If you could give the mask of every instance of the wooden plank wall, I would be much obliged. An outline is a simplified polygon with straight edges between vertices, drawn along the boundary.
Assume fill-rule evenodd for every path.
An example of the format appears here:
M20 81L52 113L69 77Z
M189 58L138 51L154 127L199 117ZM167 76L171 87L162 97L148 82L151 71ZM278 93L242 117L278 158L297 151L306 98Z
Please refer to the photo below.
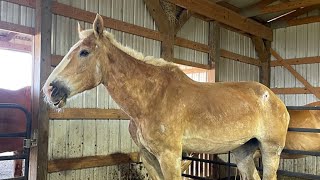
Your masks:
M313 23L304 25L294 26L274 30L274 39L272 44L272 48L284 59L298 58L320 56L320 23ZM301 172L320 175L320 157L308 157L296 160L282 160L280 168L296 172ZM285 88L304 87L302 83L297 80L289 71L282 66L271 67L271 88ZM292 67L308 81L313 87L320 87L320 70L319 63L314 63L312 64L308 64L292 65ZM320 101L313 94L279 94L278 96L284 101L286 105L293 106L301 106L316 101ZM309 13L309 16L320 14L319 9ZM302 17L307 17L307 15L303 15ZM273 56L271 60L275 60Z

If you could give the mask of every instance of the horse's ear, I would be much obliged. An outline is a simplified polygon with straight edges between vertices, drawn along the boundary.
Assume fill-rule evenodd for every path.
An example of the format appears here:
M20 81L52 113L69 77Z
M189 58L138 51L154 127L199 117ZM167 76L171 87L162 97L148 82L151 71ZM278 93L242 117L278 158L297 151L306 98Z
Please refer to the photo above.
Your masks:
M98 14L97 14L93 24L94 33L96 36L97 37L101 37L103 34L104 26L102 17Z
M80 39L83 39L82 33L83 29L80 23L78 21L78 34Z

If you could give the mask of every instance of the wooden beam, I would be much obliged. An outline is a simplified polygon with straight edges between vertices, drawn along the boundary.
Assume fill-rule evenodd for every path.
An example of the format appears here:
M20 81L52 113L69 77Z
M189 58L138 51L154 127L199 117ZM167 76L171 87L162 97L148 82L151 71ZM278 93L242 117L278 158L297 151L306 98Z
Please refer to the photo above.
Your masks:
M13 43L4 41L0 41L0 49L12 50L22 52L32 53L32 45L28 45Z
M48 162L48 172L50 173L63 171L70 170L84 169L97 167L108 166L109 166L132 163L138 163L139 161L139 153L135 152L131 153L119 153L107 155L94 156L82 157L75 158L63 159L52 160Z
M198 63L185 60L174 58L173 59L172 57L171 62L178 64L182 64L183 65L195 67L205 69L211 69L211 66L210 65L202 64Z
M239 11L240 13L240 8L237 7L229 3L224 1L220 1L220 2L215 3L221 6L231 10L238 13Z
M272 41L272 30L269 28L263 25L245 17L241 16L235 12L226 8L220 6L207 0L167 0L169 1L193 12L207 17L211 19L230 26L234 28L238 29L249 34L255 35L264 39L266 39Z
M295 18L315 9L319 9L320 7L320 5L314 5L316 6L312 6L301 8L298 9L293 12L279 18L269 23L271 28L275 29L276 28L282 28L288 26L288 21L293 20Z
M37 143L36 147L31 148L30 161L30 179L37 179L46 180L48 172L47 173L48 155L48 143L49 121L47 109L47 104L43 101L43 97L41 91L43 86L51 71L51 28L52 22L51 6L52 0L36 0L35 17L35 30L34 45L35 49L34 54L33 77L32 94L32 130L38 133Z
M318 98L320 98L320 92L315 89L308 81L295 70L290 66L292 65L287 64L278 53L271 48L271 53L277 60L278 61L290 72L291 72L293 76L297 78L306 88L309 91L313 94Z
M249 14L247 14L247 17L258 16L260 15L272 13L279 12L294 10L302 7L306 7L320 4L320 1L318 0L300 0L296 1L292 1L284 3L282 3L274 5L267 6L260 9L258 11L252 12Z
M254 45L261 64L259 72L259 81L263 84L268 87L270 87L270 69L271 53L270 55L271 42L269 41L264 41L263 39L256 36L252 36L251 39Z
M162 8L160 2L160 0L144 0L144 2L148 10L160 32L165 33L169 31L170 27L170 23L166 14Z
M209 41L208 40L209 50L209 65L213 68L214 65L215 67L215 76L217 83L219 80L219 68L218 70L220 59L220 27L219 23L215 21L214 22L210 21L212 22L209 22L209 33L208 37Z
M320 16L310 16L312 17L308 17L296 19L291 20L287 22L287 26L294 26L306 24L318 22L320 22Z
M20 25L7 22L1 21L0 22L0 29L8 30L9 31L21 33L25 34L34 35L35 33L35 29L31 27L28 27Z
M199 43L192 41L182 38L178 37L175 37L174 42L174 44L179 46L195 50L202 52L209 53L209 46L205 44Z
M298 58L288 59L284 59L285 62L290 65L294 65L307 64L320 63L320 56L316 56L314 57L308 57ZM278 61L271 61L271 67L280 66L284 66Z
M124 32L144 37L155 40L162 41L162 35L157 31L131 24L104 16L102 16L103 19L105 23L104 22L105 27ZM91 12L81 9L77 8L54 1L52 7L52 13L59 15L86 22L91 23L92 23L96 15L96 13Z
M85 120L91 119L118 119L129 119L129 118L122 110L118 109L107 109L87 108L64 108L62 112L58 112L54 110L50 110L49 113L49 118L52 119L56 120L75 119L87 119Z
M260 0L260 1L242 9L241 8L240 14L246 17L251 17L258 13L263 7L265 7L270 4L278 0Z
M313 94L306 88L271 88L272 91L276 94ZM316 88L314 88L318 91L320 91L320 88L318 87Z
M220 52L221 57L222 57L233 60L248 64L254 65L257 66L261 66L261 64L259 60L254 58L249 57L238 54L228 51L227 51L223 49L221 49Z
M5 1L16 4L23 6L29 7L31 8L35 8L36 6L36 1L34 0L3 0Z

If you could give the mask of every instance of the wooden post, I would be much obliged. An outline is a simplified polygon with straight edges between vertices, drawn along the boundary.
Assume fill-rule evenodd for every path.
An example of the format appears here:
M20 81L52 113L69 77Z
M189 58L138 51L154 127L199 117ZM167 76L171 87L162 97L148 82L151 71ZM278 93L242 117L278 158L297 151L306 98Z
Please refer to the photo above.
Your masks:
M251 38L255 46L255 48L261 64L259 71L259 81L263 84L268 87L270 87L270 69L271 55L270 51L271 47L271 41L265 40L256 36L254 36Z
M209 40L208 45L209 43L209 59L208 64L210 65L211 69L215 68L215 82L219 82L219 71L218 69L220 57L220 26L218 22L214 21L210 21L209 24Z
M43 97L41 91L43 85L48 76L51 71L51 15L51 0L36 0L36 18L34 46L34 56L33 75L32 98L32 114L33 122L32 127L33 131L38 133L37 138L37 146L31 149L30 170L30 175L29 179L45 180L47 179L48 151L48 139L49 121L47 107L45 102L43 101Z

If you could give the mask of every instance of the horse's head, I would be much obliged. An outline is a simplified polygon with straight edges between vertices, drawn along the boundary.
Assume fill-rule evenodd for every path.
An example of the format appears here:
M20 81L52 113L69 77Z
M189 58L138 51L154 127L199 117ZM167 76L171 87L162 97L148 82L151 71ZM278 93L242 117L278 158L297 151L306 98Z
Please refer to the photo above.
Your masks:
M99 14L94 21L93 25L93 29L87 30L83 30L78 23L78 31L80 39L69 51L64 57L48 78L43 88L44 93L47 101L52 105L59 108L65 105L67 98L84 91L94 88L102 82L103 63L105 63L106 53L107 49L103 40L104 38L104 31L103 20Z

